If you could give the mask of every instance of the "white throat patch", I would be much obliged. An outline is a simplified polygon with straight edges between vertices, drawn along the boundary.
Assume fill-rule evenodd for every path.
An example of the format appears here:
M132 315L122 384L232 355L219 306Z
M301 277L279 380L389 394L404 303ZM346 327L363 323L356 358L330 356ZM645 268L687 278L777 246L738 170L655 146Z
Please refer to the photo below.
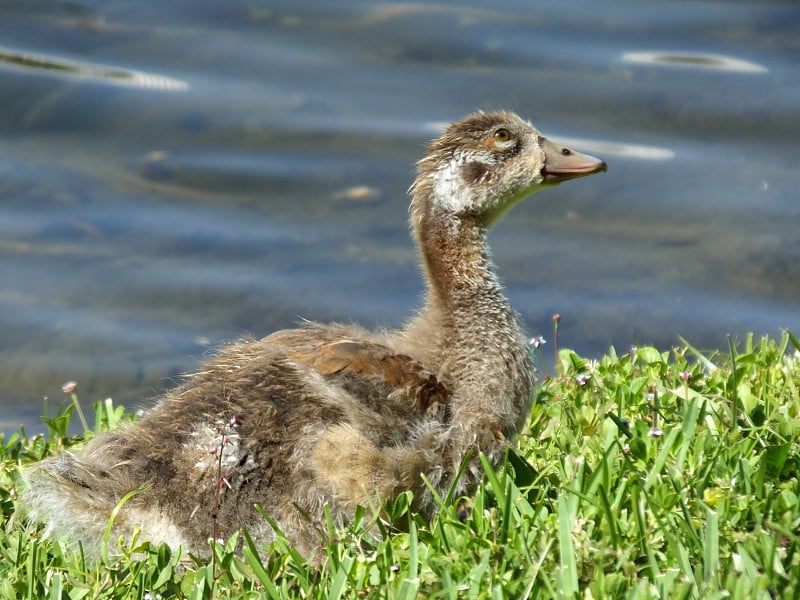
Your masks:
M468 210L477 208L479 201L475 196L474 189L464 181L461 175L462 168L467 164L474 161L487 162L485 154L458 153L436 171L433 178L433 197L438 205L453 214L458 214Z

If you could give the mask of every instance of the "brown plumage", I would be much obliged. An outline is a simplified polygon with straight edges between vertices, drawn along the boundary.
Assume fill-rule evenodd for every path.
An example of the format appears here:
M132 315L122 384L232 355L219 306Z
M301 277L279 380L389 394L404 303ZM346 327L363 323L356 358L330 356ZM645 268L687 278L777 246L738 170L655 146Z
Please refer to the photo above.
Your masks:
M224 537L245 526L259 543L271 540L275 532L254 507L259 504L303 553L318 555L321 539L318 530L326 503L337 526L351 519L354 507L412 490L415 509L430 517L436 506L422 476L443 496L453 483L464 456L474 457L456 486L461 495L473 491L481 476L477 455L482 451L495 463L526 420L532 393L532 375L523 334L493 272L486 241L487 228L513 205L541 187L606 169L600 160L553 145L515 114L477 113L449 126L418 164L418 176L412 188L411 219L427 284L426 303L404 329L374 333L356 326L307 324L254 341L244 341L225 348L135 423L92 439L82 450L49 458L26 472L22 504L32 519L45 523L47 533L82 542L89 553L98 552L111 511L131 490L144 489L128 499L114 520L114 538L140 529L142 538L202 553L213 531Z

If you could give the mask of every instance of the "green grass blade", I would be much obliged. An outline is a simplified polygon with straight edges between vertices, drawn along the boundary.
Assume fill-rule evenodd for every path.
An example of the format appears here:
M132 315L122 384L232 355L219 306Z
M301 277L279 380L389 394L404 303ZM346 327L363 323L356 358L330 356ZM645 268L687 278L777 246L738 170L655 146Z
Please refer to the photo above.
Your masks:
M572 597L579 592L578 574L574 544L572 536L572 529L575 525L575 515L570 508L570 503L567 497L563 495L558 498L558 516L559 526L558 530L559 552L560 559L556 577L559 585L559 589L562 597Z
M148 490L152 484L146 484L127 493L122 498L115 506L106 524L101 549L101 556L104 562L109 562L109 546L111 534L116 519L119 513L127 502L135 496Z
M710 508L706 507L707 520L704 538L703 558L704 562L704 581L707 586L711 584L716 578L719 568L720 562L719 541L719 530L718 513Z

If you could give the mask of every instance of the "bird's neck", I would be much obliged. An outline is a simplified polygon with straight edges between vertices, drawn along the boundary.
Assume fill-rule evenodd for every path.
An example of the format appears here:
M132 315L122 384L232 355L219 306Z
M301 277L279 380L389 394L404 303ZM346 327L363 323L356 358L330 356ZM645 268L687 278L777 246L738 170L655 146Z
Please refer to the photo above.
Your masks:
M415 226L428 286L427 301L418 318L435 346L457 399L457 406L453 407L461 422L473 421L475 425L494 429L508 436L518 429L529 405L532 388L531 368L521 328L494 272L486 241L487 230L476 219L432 214L416 221Z

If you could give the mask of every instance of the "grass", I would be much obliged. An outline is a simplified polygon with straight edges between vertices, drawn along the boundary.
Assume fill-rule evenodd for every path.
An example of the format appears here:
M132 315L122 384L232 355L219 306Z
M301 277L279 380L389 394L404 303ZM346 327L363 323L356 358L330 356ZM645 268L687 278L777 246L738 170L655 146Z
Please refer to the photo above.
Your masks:
M122 555L93 564L56 541L40 539L41 530L16 520L15 478L19 467L82 441L66 434L74 406L47 422L50 435L29 437L22 432L0 442L0 503L5 527L0 535L0 597L41 599L122 598L328 598L487 598L731 598L740 599L797 598L800 594L800 342L788 332L778 340L748 338L722 354L704 355L687 344L664 352L648 346L590 361L569 350L558 351L556 373L540 382L530 421L516 448L497 470L486 465L487 477L465 511L460 499L443 499L441 513L430 523L410 514L408 531L375 538L370 509L359 512L355 523L345 531L331 530L324 569L312 567L280 537L264 553L246 533L223 544L213 544L214 561L183 556L168 549L135 542L118 550ZM126 416L106 402L95 406L95 430L111 427ZM408 513L409 499L406 494L387 503L385 510L396 517Z

